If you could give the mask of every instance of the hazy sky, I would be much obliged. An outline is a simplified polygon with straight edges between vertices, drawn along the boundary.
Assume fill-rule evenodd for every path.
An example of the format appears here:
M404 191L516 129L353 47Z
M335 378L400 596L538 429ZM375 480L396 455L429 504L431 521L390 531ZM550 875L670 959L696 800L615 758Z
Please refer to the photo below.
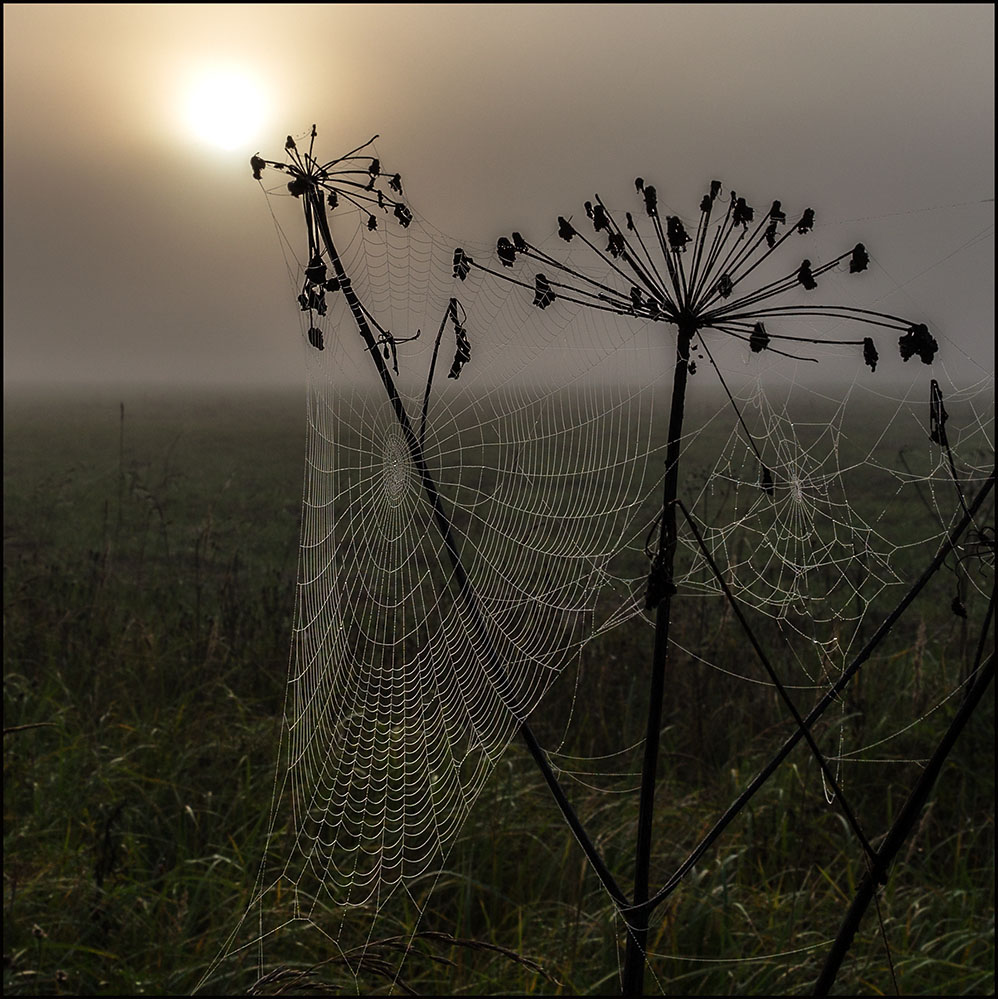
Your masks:
M4 5L4 353L6 381L301 382L298 322L266 203L247 166L250 153L280 159L285 135L318 124L324 156L346 151L379 132L379 155L406 179L406 194L417 212L456 237L484 243L511 229L534 231L598 192L624 192L639 173L694 209L713 176L764 203L806 204L864 238L903 290L910 308L991 371L994 363L994 9L992 5L241 5ZM259 88L259 123L230 151L202 139L185 116L187 93L197 75L235 66Z

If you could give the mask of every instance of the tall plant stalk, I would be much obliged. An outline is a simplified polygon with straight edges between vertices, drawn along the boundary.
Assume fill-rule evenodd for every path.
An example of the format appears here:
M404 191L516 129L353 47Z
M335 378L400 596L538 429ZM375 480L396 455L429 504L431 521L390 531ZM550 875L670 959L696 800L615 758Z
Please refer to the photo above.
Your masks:
M584 208L596 234L603 233L608 242L603 250L563 217L558 217L558 235L568 243L577 237L606 265L607 278L597 279L526 241L519 232L499 239L496 248L502 271L472 261L463 250L455 250L455 274L461 278L472 265L526 289L532 285L509 272L520 255L546 267L533 278L534 305L545 310L559 297L583 307L673 326L677 333L658 544L648 575L645 607L655 611L655 634L648 688L648 705L635 844L633 903L623 914L628 931L621 985L624 996L643 994L650 915L662 892L650 898L649 885L653 825L673 598L676 591L677 518L681 449L691 345L696 338L720 381L759 464L759 487L772 496L775 482L703 335L710 332L745 342L754 354L767 350L780 356L814 360L798 353L808 345L833 343L861 347L863 362L874 371L880 358L872 337L834 341L767 330L766 322L826 315L877 328L903 332L897 343L903 360L915 355L930 364L938 345L925 326L891 315L836 305L773 306L769 302L799 288L812 293L821 275L847 262L850 274L864 271L870 261L863 243L813 269L808 259L777 280L753 288L745 280L795 234L804 235L814 228L814 212L809 208L790 226L778 200L757 221L755 211L733 192L722 217L713 219L722 185L714 180L700 203L700 220L692 237L678 216L661 217L656 189L639 178L635 182L651 226L650 239L644 239L629 212L621 226L597 194ZM831 773L806 724L770 668L770 672L826 778ZM869 857L873 850L833 778L830 782L847 820Z
M622 981L622 993L626 996L642 995L648 934L649 912L645 905L648 899L652 834L666 673L669 661L669 637L673 596L675 592L675 561L678 543L676 509L682 436L688 376L690 346L695 329L680 327L677 340L660 525L659 545L648 582L647 603L655 602L656 623L649 684L649 700L640 791L639 812L636 836L632 910L627 913L628 933Z

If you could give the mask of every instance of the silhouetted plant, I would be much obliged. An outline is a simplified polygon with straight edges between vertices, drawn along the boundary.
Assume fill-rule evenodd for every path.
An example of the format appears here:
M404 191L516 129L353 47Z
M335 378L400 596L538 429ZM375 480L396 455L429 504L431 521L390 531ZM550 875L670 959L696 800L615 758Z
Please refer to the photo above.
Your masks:
M646 237L630 212L625 212L623 225L608 211L598 194L583 207L595 234L588 238L563 216L558 216L558 236L566 242L581 240L604 269L597 277L533 245L518 232L497 241L498 270L474 260L462 249L455 250L455 276L464 280L473 266L533 292L533 305L545 310L561 299L582 307L676 327L677 335L663 496L657 549L652 553L646 588L646 608L657 613L635 858L634 890L625 914L629 930L623 982L624 995L642 995L649 913L664 895L650 899L649 880L652 826L672 600L676 592L677 516L680 455L688 377L697 371L690 351L696 345L710 359L760 464L759 488L772 496L775 484L710 351L706 334L713 332L745 342L753 354L767 351L790 358L816 361L797 345L843 345L860 347L864 363L874 372L880 357L873 336L842 340L777 332L766 327L786 320L825 317L898 332L898 349L904 362L915 356L930 365L939 346L925 325L891 314L837 304L779 304L780 299L801 288L810 295L819 287L819 277L847 264L850 275L866 271L870 258L863 242L816 267L807 257L777 278L760 284L749 280L761 265L786 250L788 241L812 232L816 213L810 207L791 225L778 199L757 222L755 210L732 190L722 214L716 211L722 184L715 179L701 201L696 234L691 236L679 216L661 217L657 190L639 177L635 181L651 231ZM737 615L758 656L808 744L864 851L868 870L878 867L878 857L833 777L805 722L775 673L684 508L684 514L715 577ZM527 281L515 269L518 261L543 266ZM934 427L941 433L944 419L935 408ZM608 240L604 248L596 244L601 233Z
M761 283L750 279L766 261L784 259L789 241L806 235L814 229L815 213L809 207L790 225L779 200L759 219L745 198L731 192L723 211L718 208L722 184L714 180L702 199L695 234L676 216L660 216L658 191L639 177L635 182L648 222L639 226L629 211L621 225L598 196L584 206L595 236L587 238L568 217L557 217L559 238L584 243L603 270L598 277L537 247L516 231L497 240L498 269L473 259L462 247L453 251L453 277L464 281L474 267L527 290L535 307L545 310L564 300L577 306L675 327L677 332L661 511L645 589L645 607L656 615L635 855L634 889L629 899L619 887L568 801L527 723L519 730L566 819L629 929L623 984L624 995L642 995L650 912L662 903L801 738L805 739L863 852L868 873L884 876L891 857L874 849L810 732L813 724L870 655L956 544L992 487L993 476L970 505L960 496L964 517L897 608L845 670L832 691L805 717L799 712L713 560L692 517L678 499L680 456L689 375L697 373L692 349L702 351L716 371L759 462L759 488L771 496L779 484L765 463L710 350L708 333L744 342L750 351L816 362L807 346L841 345L855 347L864 364L875 372L881 356L869 328L897 333L900 358L931 364L939 346L925 325L891 314L845 305L780 302L801 289L810 296L833 268L859 275L869 267L869 253L862 242L821 265L799 257L775 279ZM749 641L794 720L796 730L761 773L734 802L665 885L652 895L649 886L652 828L672 602L675 593L679 511L684 515L696 542ZM254 178L270 167L289 175L288 191L302 202L308 241L308 261L298 303L310 316L309 343L319 351L325 346L313 316L326 314L325 294L342 291L394 411L452 568L459 602L474 630L484 635L477 596L452 533L452 524L423 453L427 406L440 341L448 321L454 329L456 351L449 377L457 378L472 356L463 312L455 298L449 301L435 342L418 433L391 377L398 373L397 344L403 341L381 326L355 292L330 235L327 213L345 202L367 214L367 229L377 229L379 210L407 228L413 215L399 198L403 189L398 173L387 180L388 195L378 185L385 177L378 159L361 153L370 142L324 164L313 156L315 128L306 154L288 137L288 163L251 158ZM863 327L863 337L832 339L782 332L786 320L841 319ZM947 447L941 394L933 394L932 440ZM543 268L524 279L518 269L526 260Z

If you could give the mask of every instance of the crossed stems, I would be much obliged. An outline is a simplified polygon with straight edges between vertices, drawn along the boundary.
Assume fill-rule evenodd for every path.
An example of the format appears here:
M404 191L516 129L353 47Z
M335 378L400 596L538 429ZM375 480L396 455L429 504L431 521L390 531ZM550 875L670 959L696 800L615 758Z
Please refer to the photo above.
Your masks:
M646 590L646 609L657 611L637 833L633 899L627 913L629 935L622 982L624 995L642 995L649 913L666 895L648 899L652 825L672 599L676 591L674 568L677 546L678 479L688 374L696 369L689 356L695 338L713 365L761 466L761 487L772 493L773 479L702 334L709 328L749 343L753 353L769 349L782 356L811 360L770 346L771 341L862 346L864 362L874 371L880 356L872 339L834 340L767 333L763 319L824 315L903 332L897 342L904 361L917 353L924 363L930 363L938 345L925 326L889 314L843 306L781 306L768 303L799 285L809 293L818 287L817 278L849 258L849 273L863 272L870 259L862 243L815 269L806 258L795 271L755 288L736 293L750 275L782 246L795 230L802 235L814 229L814 210L806 209L798 222L779 235L787 219L778 200L750 232L755 211L733 192L721 222L712 228L711 217L722 186L715 180L701 202L696 236L690 237L678 216L668 216L663 227L656 190L638 178L634 184L642 195L664 268L659 267L630 213L626 213L626 234L598 196L584 207L596 233L606 232L608 243L604 251L561 216L557 234L568 243L578 237L610 271L607 279L595 278L528 243L518 232L498 240L496 251L504 271L478 264L460 248L454 254L454 275L464 280L472 266L534 291L533 305L545 310L559 297L587 308L675 325L677 337L658 550L653 557ZM849 825L861 843L868 869L877 857L810 732L755 637L684 507L697 541L756 652L829 783ZM537 272L533 286L504 272L513 266L519 254L556 270L561 280ZM615 277L623 282L623 289L609 282ZM687 244L694 248L686 267Z
M993 485L994 473L922 576L807 719L801 717L756 639L700 535L692 517L675 495L687 373L690 367L688 346L703 328L713 328L749 342L754 351L767 349L770 339L760 321L748 337L743 333L760 316L805 316L824 313L906 332L898 341L903 359L917 353L928 364L937 346L923 325L912 325L902 318L849 307L785 307L744 311L792 288L797 283L813 291L815 277L844 261L849 252L813 271L805 260L799 270L729 304L715 307L792 234L776 238L776 225L785 220L778 201L741 248L752 216L743 199L734 197L704 256L716 184L702 202L695 247L688 277L680 255L690 239L677 218L667 219L670 250L657 212L654 188L644 189L649 213L668 274L668 285L660 276L628 212L628 229L634 232L640 252L636 252L597 197L597 206L586 205L597 231L609 231L608 255L581 237L613 270L627 278L613 260L621 257L645 289L646 299L637 285L625 296L617 289L584 276L525 242L516 232L513 243L498 241L501 261L511 266L517 252L543 260L599 291L549 281L539 274L535 282L535 304L545 309L555 299L554 286L574 293L560 296L581 304L622 314L675 323L679 329L658 570L654 565L649 577L649 606L658 607L661 660L654 671L653 688L661 688L676 548L675 508L680 507L713 573L768 674L793 715L797 730L693 851L667 884L650 899L647 892L651 800L643 788L635 896L630 905L588 837L525 721L520 731L574 834L631 930L625 967L624 994L640 994L649 914L666 899L702 854L775 770L800 738L805 738L863 847L869 873L885 877L887 859L874 851L845 800L809 730L886 635L901 614L943 563ZM264 165L292 172L291 194L304 197L311 268L322 261L322 245L337 275L328 290L343 290L405 435L448 552L461 596L481 628L484 627L477 599L451 533L451 524L423 456L426 412L438 345L448 316L459 329L456 300L451 299L438 333L423 403L420 430L417 436L377 347L395 339L378 324L356 296L334 247L320 191L326 188L330 208L338 203L336 192L344 184L351 188L341 193L356 206L386 202L380 192L370 195L381 169L377 160L369 160L366 186L355 180L359 148L323 166L313 159L312 146L303 158L289 136L287 148L294 166L254 159L251 161L257 180ZM662 690L652 691L645 773L653 790ZM868 337L860 342L784 336L776 339L864 346L864 360L875 369L877 355ZM460 250L455 252L455 276L466 277L468 264L527 287L530 285L475 263ZM851 251L850 272L864 270L868 260L862 243ZM809 208L795 228L802 234L813 226L813 212ZM412 217L400 202L394 202L395 215L405 227ZM559 218L561 235L568 240L578 234L567 220ZM743 231L718 264L736 225ZM400 177L396 174L390 182L401 193ZM764 240L769 247L752 261ZM380 340L373 336L371 324L379 331Z

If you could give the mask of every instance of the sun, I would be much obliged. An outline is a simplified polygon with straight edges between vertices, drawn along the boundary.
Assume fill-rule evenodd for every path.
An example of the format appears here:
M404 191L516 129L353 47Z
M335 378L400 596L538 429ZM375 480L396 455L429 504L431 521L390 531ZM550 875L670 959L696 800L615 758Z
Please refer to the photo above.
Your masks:
M250 145L259 134L267 116L268 102L263 89L250 74L236 67L216 67L193 74L185 91L183 112L186 125L199 140L222 150L232 150Z

